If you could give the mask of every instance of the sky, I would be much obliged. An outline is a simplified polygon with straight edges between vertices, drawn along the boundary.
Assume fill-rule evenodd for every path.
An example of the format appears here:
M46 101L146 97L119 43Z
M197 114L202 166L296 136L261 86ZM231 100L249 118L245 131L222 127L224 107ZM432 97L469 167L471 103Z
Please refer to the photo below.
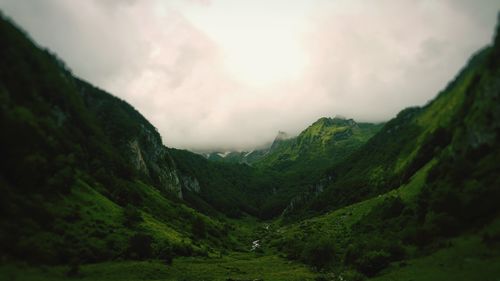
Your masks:
M280 129L292 135L297 134L320 117L341 115L358 121L373 122L387 121L408 106L423 105L437 95L465 64L470 56L491 42L500 2L494 0L218 0L0 0L0 9L26 31L38 44L51 50L64 60L74 74L127 101L143 114L159 131L166 146L196 150L248 150L270 143Z

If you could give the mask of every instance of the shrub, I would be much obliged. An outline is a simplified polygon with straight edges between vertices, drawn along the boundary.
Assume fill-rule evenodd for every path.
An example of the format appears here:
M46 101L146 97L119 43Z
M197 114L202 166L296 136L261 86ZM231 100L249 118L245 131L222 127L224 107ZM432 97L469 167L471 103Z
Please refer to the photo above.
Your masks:
M448 214L444 213L436 213L432 211L427 214L426 219L424 227L434 236L450 236L455 234L460 225L459 224L458 220L454 217Z
M390 260L393 261L401 260L405 258L407 254L406 250L405 249L400 242L396 241L393 241L393 242L389 244L385 247L386 251L390 254Z
M133 206L129 204L124 208L124 226L128 227L132 227L143 221L143 219L139 211Z
M72 263L69 267L68 271L66 272L66 276L69 277L75 277L79 275L80 273L80 267L78 263Z
M367 278L364 275L358 272L353 270L350 270L345 272L340 276L344 277L342 279L346 281L363 281Z
M318 239L312 239L305 247L302 254L302 260L307 263L320 269L324 268L331 264L335 257L335 248L332 240L325 237L322 237Z
M146 259L152 257L152 248L151 246L153 239L149 234L141 233L137 233L131 237L129 241L129 254L131 258L140 259Z
M192 245L185 241L182 241L181 243L173 245L173 252L178 256L192 256L193 254L193 250Z
M282 243L279 247L279 250L285 253L287 258L290 259L296 259L294 260L300 259L301 254L302 250L300 242L298 236L293 236L295 237L288 238L284 238Z
M194 218L192 222L192 231L195 237L200 238L205 238L206 236L206 230L205 221L200 217L198 216Z
M172 264L172 261L174 257L174 254L172 245L166 241L161 241L156 245L155 250L155 257L162 260L168 265Z
M370 277L373 276L389 265L390 261L390 254L382 250L377 251L370 251L366 253L360 258L357 260L356 265L357 270Z
M64 167L58 171L51 177L49 178L47 183L54 191L59 192L67 193L71 188L75 181L75 177L73 169L69 167Z
M355 263L362 255L362 248L360 244L358 243L353 243L355 244L351 244L348 246L344 255L344 264L349 265L355 264Z
M382 206L380 206L382 213L382 218L385 219L393 218L401 215L402 211L404 210L406 206L402 199L398 196L399 197L394 197L386 198Z

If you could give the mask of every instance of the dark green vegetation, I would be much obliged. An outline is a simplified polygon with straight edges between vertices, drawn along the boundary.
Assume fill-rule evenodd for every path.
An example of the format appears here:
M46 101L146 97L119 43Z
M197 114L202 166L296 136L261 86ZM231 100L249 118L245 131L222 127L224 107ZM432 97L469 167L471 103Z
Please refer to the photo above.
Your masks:
M145 259L156 258L168 260L175 256L204 256L235 243L228 233L229 226L216 216L208 217L182 203L182 191L190 189L189 178L178 171L168 150L162 145L160 137L155 128L128 104L72 76L61 61L52 54L35 46L11 24L2 19L0 26L1 47L0 86L1 113L0 124L2 135L0 142L1 167L0 190L1 222L0 251L3 259L20 259L35 263L54 264L95 262L119 258L132 259Z
M500 36L498 31L493 45L478 52L454 80L426 106L403 110L393 119L382 125L365 124L339 118L321 118L295 138L278 137L267 152L255 152L253 161L210 161L194 153L164 147L157 131L144 117L125 102L74 77L56 56L36 46L21 32L6 20L0 19L0 107L0 156L0 276L13 280L257 280L442 280L497 280L500 276L500 210L500 88Z
M260 198L253 198L246 196L247 200L257 199L255 206L260 210L259 217L266 219L279 216L286 208L286 212L292 210L295 206L308 200L316 194L320 193L325 186L333 179L325 173L332 165L339 163L354 151L359 148L381 128L383 124L356 123L353 119L335 118L322 118L318 120L302 132L296 137L291 138L285 132L279 132L277 136L269 148L247 152L212 153L208 155L208 160L213 163L203 163L204 166L215 166L222 167L225 171L233 170L233 172L227 172L224 178L230 178L238 175L234 171L238 166L240 171L245 170L249 173L253 173L253 178L257 177L260 181L253 190L246 188L242 189L252 191L249 195L254 194L261 196ZM242 182L236 181L240 185L248 185L252 180L248 178ZM260 186L262 191L257 192ZM240 174L237 178L242 178Z
M375 125L367 123L357 123L351 119L337 118L322 118L318 120L294 138L277 138L274 142L268 154L254 164L259 167L270 168L285 173L289 176L298 179L313 176L319 176L323 167L328 167L343 160L351 153L362 145L380 129L381 125Z
M500 146L500 105L498 101L500 97L500 46L498 34L494 46L478 52L456 78L434 100L424 107L404 110L394 119L390 121L360 149L350 155L346 161L334 165L328 174L333 178L322 194L307 202L293 214L295 220L327 212L334 211L287 227L287 237L270 237L271 241L291 258L301 260L319 268L335 268L339 270L354 270L368 277L377 275L392 263L408 259L417 259L447 247L452 247L451 253L460 249L454 249L456 241L450 238L470 236L480 241L476 246L483 251L483 260L498 261L498 227L493 226L498 222L500 207L496 202L500 195ZM321 251L314 251L318 242L326 238L335 256L327 256ZM499 277L490 274L488 278Z
M356 123L353 119L335 118L322 118L318 120L294 138L282 138L278 135L267 154L253 164L257 170L271 171L281 176L282 184L272 199L268 201L264 208L270 215L279 215L285 208L285 213L289 213L315 195L322 193L323 189L331 182L332 177L325 173L329 167L346 159L346 157L359 148L383 126L366 123Z
M170 149L170 153L176 161L178 170L183 174L197 180L200 187L203 187L197 192L192 190L185 193L185 200L195 207L199 210L209 212L212 207L228 216L234 218L238 218L245 214L249 214L258 217L264 217L265 215L260 208L262 204L271 194L274 186L277 186L279 181L272 173L261 170L252 169L249 165L218 162L212 162L207 160L201 156L184 150Z

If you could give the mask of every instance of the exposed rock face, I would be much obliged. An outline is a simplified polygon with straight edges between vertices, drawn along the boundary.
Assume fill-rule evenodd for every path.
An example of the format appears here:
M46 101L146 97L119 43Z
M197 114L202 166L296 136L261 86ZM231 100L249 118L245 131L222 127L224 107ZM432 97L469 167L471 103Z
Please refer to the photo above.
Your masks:
M332 176L329 176L322 179L318 182L308 187L308 191L304 193L294 197L290 200L290 202L287 207L283 210L282 215L284 215L288 214L292 212L307 202L312 198L321 194L324 190L328 183L332 181Z
M133 139L130 143L130 154L128 158L137 170L153 180L161 189L171 192L177 195L177 197L182 198L182 191L180 178L174 162L167 150L162 143L158 133L156 131L152 132L144 126L142 126L139 138Z
M133 139L129 144L131 152L130 158L133 165L137 170L149 176L149 172L147 168L146 164L142 155L142 152L137 139Z
M64 124L68 117L61 109L59 106L54 106L52 110L52 113L55 118L57 127L61 127Z
M296 196L290 200L290 202L287 207L283 210L282 215L282 216L286 216L286 215L291 213L299 206L300 206L309 200L310 198L307 194L303 194L303 195Z
M182 185L184 189L195 193L200 193L201 190L200 185L197 179L189 176L182 176Z
M78 85L82 96L88 109L94 113L104 132L118 151L143 178L147 179L160 190L171 192L182 198L182 191L180 177L175 164L167 149L163 144L160 136L155 127L151 124L137 111L131 106L125 102L83 81L78 81Z

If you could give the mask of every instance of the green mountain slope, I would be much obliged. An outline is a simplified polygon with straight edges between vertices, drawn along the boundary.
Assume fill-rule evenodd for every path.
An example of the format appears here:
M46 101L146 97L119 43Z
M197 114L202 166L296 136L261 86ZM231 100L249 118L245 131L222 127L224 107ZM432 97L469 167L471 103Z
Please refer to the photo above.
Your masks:
M322 167L330 166L341 161L348 155L358 148L377 132L381 126L367 123L362 123L358 124L351 119L335 118L328 118L324 117L319 119L302 132L296 138L281 138L277 137L271 148L269 153L255 164L257 167L274 169L281 172L292 173L300 173L308 174L316 170L321 171Z
M266 155L252 164L258 170L271 171L280 179L275 194L266 201L262 208L266 214L274 216L289 212L296 207L308 201L317 194L321 193L325 186L333 179L325 173L334 163L339 163L364 144L381 128L383 124L357 123L353 119L336 118L320 118L294 138L290 138L284 135L278 135Z
M342 162L333 167L331 174L334 179L324 192L291 214L297 222L286 225L266 237L267 243L286 253L288 257L343 276L347 281L374 277L378 280L398 280L408 278L415 280L430 280L455 277L461 280L494 280L500 274L494 264L498 262L500 206L496 202L500 195L500 167L499 122L500 74L500 32L498 28L494 44L476 54L458 76L434 100L424 107L404 110L361 148ZM319 211L324 215L298 220Z
M261 210L260 217L267 218L278 216L285 210L289 209L290 205L309 200L311 196L321 191L323 187L330 179L325 173L329 167L343 160L369 140L375 133L379 131L383 124L357 123L353 120L338 117L334 118L324 118L319 119L303 131L296 137L291 137L280 131L269 148L256 150L249 152L242 152L210 153L207 158L212 162L225 163L243 163L252 167L255 175L265 180L260 183L267 183L266 187L262 186L261 190L264 194L260 200L261 204L254 205Z
M19 259L39 263L93 262L118 258L143 259L152 257L169 259L177 255L202 255L233 243L223 222L206 216L188 207L180 200L183 190L189 187L183 175L178 172L168 150L162 144L161 139L155 128L128 104L72 76L63 63L52 54L36 46L3 17L0 21L0 37L2 41L0 48L0 95L1 105L0 128L2 135L0 142L0 153L2 160L0 166L0 250L2 259Z
M270 168L282 172L288 172L295 173L312 166L319 170L323 167L331 166L333 164L339 162L363 144L381 128L383 124L357 123L351 119L346 119L339 117L331 118L323 117L318 120L299 134L297 137L291 137L284 132L280 131L268 148L239 152L233 151L223 152L213 152L205 155L207 159L215 162L236 163L243 163L261 168Z
M273 189L277 186L281 185L280 179L273 174L264 170L257 170L245 164L240 164L210 161L199 155L183 150L169 149L177 165L178 169L182 174L192 178L196 178L199 183L200 188L199 192L185 192L185 200L193 204L191 206L199 206L199 204L207 204L230 217L240 217L245 214L249 214L256 217L266 217L265 210L260 209L267 199L273 196ZM201 205L198 209L202 209Z
M397 187L406 182L420 168L433 158L455 147L452 142L463 138L457 135L463 130L460 124L469 115L489 116L495 113L493 109L488 109L478 113L466 108L473 99L475 103L483 103L478 95L477 81L483 77L490 75L485 65L493 59L491 53L494 48L488 48L476 54L458 76L439 94L437 98L422 108L415 107L406 109L399 113L397 117L387 122L381 130L362 147L349 156L346 160L334 165L328 174L333 179L323 195L312 202L307 208L311 210L322 211L332 209L382 193ZM488 125L491 132L495 130L493 122Z

